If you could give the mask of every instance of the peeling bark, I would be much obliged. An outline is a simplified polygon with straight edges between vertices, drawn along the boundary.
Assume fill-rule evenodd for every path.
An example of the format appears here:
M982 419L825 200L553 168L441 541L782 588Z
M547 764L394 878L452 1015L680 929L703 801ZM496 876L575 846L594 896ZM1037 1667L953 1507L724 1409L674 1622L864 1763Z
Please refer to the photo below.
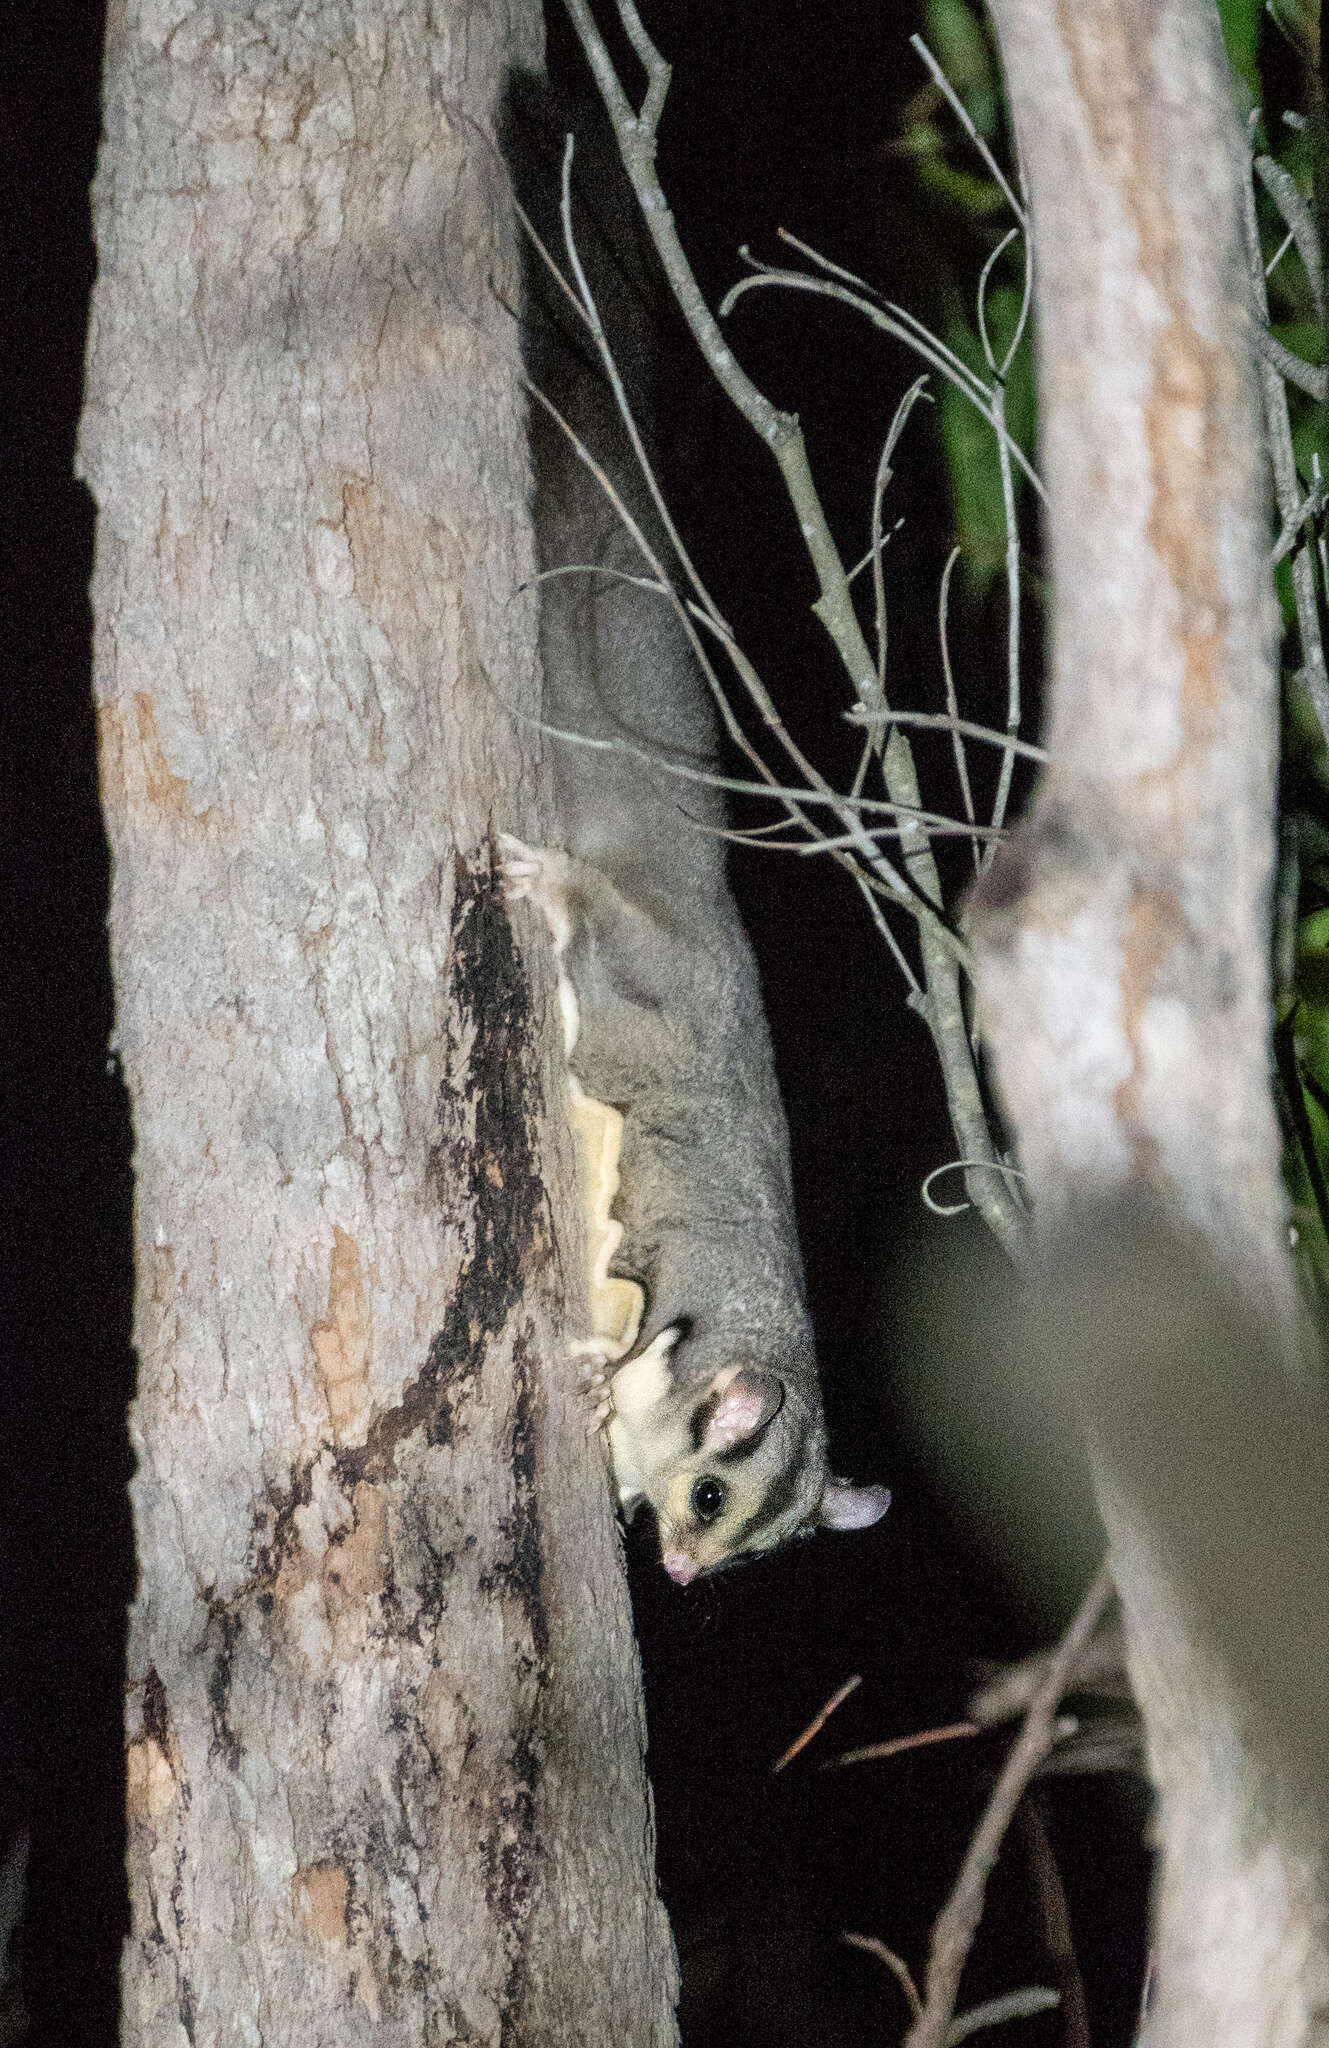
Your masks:
M1198 1236L1219 1268L1238 1277L1267 1341L1246 1355L1252 1385L1282 1414L1298 1371L1301 1334L1285 1245L1277 1131L1268 1089L1268 932L1277 719L1265 480L1241 251L1242 149L1215 12L1208 0L992 0L1029 189L1037 254L1041 413L1054 603L1047 726L1050 761L1029 817L993 866L972 909L983 1019L1005 1105L1046 1237L1126 1191ZM1194 1591L1151 1517L1129 1431L1147 1431L1179 1361L1145 1325L1148 1303L1126 1303L1135 1347L1154 1343L1155 1393L1144 1376L1090 1402L1100 1493L1158 1798L1157 1988L1146 2036L1159 2044L1298 2043L1321 2037L1328 1986L1322 1830L1326 1818L1296 1801L1253 1720L1219 1627L1203 1625ZM1258 1531L1261 1502L1257 1489L1225 1523L1228 1544ZM1204 1343L1185 1363L1201 1419L1210 1401ZM1196 1484L1201 1437L1178 1438Z
M127 2043L670 2043L675 1964L654 1883L640 1696L609 1485L561 1364L564 1278L581 1271L547 964L520 958L489 863L493 824L540 838L541 773L504 702L539 707L522 416L489 280L513 303L517 272L498 161L485 142L505 63L538 55L537 11L327 3L266 12L112 7L96 216L100 257L80 462L98 502L96 681L105 808L116 868L111 920L121 1049L136 1126L139 1391L132 1418L140 1592L131 1623L127 1766L133 1930L124 1964Z

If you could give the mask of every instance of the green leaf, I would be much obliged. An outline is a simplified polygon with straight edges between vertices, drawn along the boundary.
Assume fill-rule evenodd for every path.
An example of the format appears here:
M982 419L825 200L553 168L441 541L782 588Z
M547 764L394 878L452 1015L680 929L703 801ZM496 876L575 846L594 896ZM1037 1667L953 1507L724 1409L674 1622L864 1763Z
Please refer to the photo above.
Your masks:
M994 52L981 18L966 0L927 0L924 38L981 136L990 141L998 128L1002 103L1001 85Z
M1262 0L1218 0L1218 11L1229 62L1235 78L1244 92L1245 106L1239 110L1244 113L1261 104L1261 84L1257 59L1260 21L1263 10Z

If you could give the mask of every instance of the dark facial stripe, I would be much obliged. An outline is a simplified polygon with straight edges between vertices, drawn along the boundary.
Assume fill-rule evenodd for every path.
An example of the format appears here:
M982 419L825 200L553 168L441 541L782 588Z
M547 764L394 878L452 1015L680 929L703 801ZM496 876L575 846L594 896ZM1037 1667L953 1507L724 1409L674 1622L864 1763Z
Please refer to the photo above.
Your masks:
M720 1396L718 1392L712 1391L692 1412L689 1424L690 1447L694 1453L701 1453L707 1434L719 1404Z
M769 1526L795 1504L798 1498L803 1460L810 1431L810 1421L805 1417L797 1438L789 1447L784 1469L772 1478L755 1510L733 1534L732 1547L739 1550L754 1532Z

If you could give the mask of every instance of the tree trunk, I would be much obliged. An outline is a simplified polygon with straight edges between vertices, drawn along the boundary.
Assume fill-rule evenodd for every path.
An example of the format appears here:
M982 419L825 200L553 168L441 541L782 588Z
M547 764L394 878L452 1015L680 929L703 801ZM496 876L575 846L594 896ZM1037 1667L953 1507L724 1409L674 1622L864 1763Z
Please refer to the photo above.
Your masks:
M518 958L489 863L492 825L541 839L539 762L505 705L538 710L526 467L510 320L517 272L501 168L487 140L505 61L538 58L537 12L330 4L180 15L113 5L96 210L100 258L80 459L98 502L96 670L104 796L115 867L111 923L121 1047L136 1127L139 1387L133 1415L140 1592L131 1620L128 1775L133 1931L124 1971L127 2043L670 2043L673 1955L654 1885L640 1696L608 1481L561 1360L564 1279L582 1272L548 963Z
M1254 1303L1266 1341L1244 1361L1249 1400L1285 1411L1297 1345L1297 1314L1285 1247L1276 1126L1268 1091L1268 928L1277 715L1264 474L1240 240L1243 148L1212 0L992 0L1029 188L1037 259L1042 437L1055 600L1047 725L1050 761L1031 815L990 871L973 910L984 1028L1044 1234L1053 1235L1096 1199L1134 1189L1199 1236ZM1296 2043L1310 2038L1329 1984L1318 1827L1253 1741L1249 1706L1219 1617L1208 1627L1144 1468L1150 1421L1178 1391L1181 1363L1153 1331L1159 1380L1099 1385L1090 1403L1100 1491L1158 1797L1157 1987L1147 2035L1158 2044ZM1218 1384L1205 1343L1189 1371L1192 1483L1199 1479L1197 1436L1218 1411ZM1259 1532L1258 1493L1223 1531L1229 1547ZM1142 1315L1161 1290L1126 1273L1117 1297Z

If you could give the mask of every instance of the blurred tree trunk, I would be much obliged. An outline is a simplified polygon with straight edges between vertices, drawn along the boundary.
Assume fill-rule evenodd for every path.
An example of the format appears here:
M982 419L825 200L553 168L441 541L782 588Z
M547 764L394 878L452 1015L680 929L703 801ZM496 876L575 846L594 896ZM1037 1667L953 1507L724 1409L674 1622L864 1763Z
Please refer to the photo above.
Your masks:
M1264 1340L1243 1362L1247 1399L1277 1422L1299 1369L1297 1308L1285 1247L1278 1136L1268 1088L1268 946L1277 718L1264 461L1250 348L1241 236L1242 145L1213 0L992 0L1029 188L1037 259L1042 438L1054 604L1046 730L1051 759L1031 814L987 876L973 912L984 1026L1044 1236L1054 1237L1105 1196L1140 1194L1211 1248L1217 1269L1238 1277ZM1097 1387L1092 1413L1098 1481L1159 1803L1155 1995L1146 2035L1166 2048L1318 2040L1328 1988L1322 1817L1298 1802L1255 1724L1221 1616L1209 1627L1168 1535L1165 1486L1144 1479L1150 1425L1176 1396L1166 1377L1183 1367L1159 1342L1157 1377ZM1176 1477L1200 1500L1223 1482L1197 1446L1218 1407L1217 1342L1186 1362L1191 1438ZM1228 1569L1252 1571L1267 1494L1238 1486L1220 1542ZM1289 1633L1277 1582L1262 1586L1272 1643ZM1323 1737L1323 1698L1301 1701ZM1179 1265L1175 1285L1184 1295L1194 1268Z
M133 1929L124 1967L127 2044L670 2043L674 1959L654 1884L639 1688L609 1487L560 1363L564 1276L581 1270L546 965L518 959L489 865L491 824L540 838L538 761L502 701L538 706L527 479L512 330L493 300L518 291L505 188L488 133L506 61L539 60L538 9L336 1L263 11L112 5L96 216L100 257L80 458L100 512L93 602L104 799L115 867L111 923L121 1048L136 1121L139 1388L132 1419L140 1590L131 1621L128 1772Z

